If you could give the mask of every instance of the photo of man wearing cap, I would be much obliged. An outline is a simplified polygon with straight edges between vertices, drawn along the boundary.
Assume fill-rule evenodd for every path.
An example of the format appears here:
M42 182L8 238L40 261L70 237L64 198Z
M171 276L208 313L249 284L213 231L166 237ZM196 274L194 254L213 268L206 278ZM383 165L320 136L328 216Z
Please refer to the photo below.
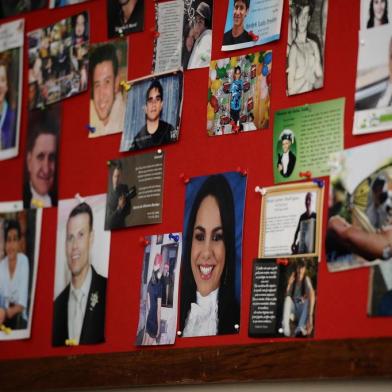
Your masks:
M192 69L206 67L209 65L211 57L212 37L212 5L210 5L205 1L201 1L194 10L194 8L185 9L184 19L184 39L183 62L184 68ZM190 17L191 11L192 9L194 16Z
M290 149L295 140L294 139L294 134L292 130L288 129L284 129L281 134L279 138L281 141L282 153L278 153L278 162L277 166L280 173L283 177L290 177L294 169L296 161L296 157L294 153Z

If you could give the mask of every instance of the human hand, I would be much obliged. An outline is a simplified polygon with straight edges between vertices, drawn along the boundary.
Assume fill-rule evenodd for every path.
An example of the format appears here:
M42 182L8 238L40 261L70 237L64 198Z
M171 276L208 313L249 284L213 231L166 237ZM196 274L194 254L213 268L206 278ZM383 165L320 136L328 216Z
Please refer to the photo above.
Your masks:
M120 210L124 208L125 207L126 199L124 195L121 195L118 200L118 209L120 209Z
M336 232L339 236L343 236L348 228L352 227L351 226L345 219L337 215L335 215L330 218L328 222L328 228Z
M282 164L278 164L278 171L282 171L283 169L283 168Z

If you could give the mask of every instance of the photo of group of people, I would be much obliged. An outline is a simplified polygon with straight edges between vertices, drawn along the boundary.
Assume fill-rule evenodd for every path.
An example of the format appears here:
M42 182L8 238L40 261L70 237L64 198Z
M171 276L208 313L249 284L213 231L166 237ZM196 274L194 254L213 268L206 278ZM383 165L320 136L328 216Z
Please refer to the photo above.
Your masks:
M56 250L56 268L55 273L53 326L52 333L52 346L63 346L73 344L92 344L103 343L105 339L106 290L109 265L110 239L111 233L104 230L106 194L84 197L78 197L60 201L58 209L58 220Z
M16 21L0 25L0 45L2 49L0 53L0 160L11 158L17 156L19 148L20 120L21 109L22 85L24 28L24 20L18 20Z
M145 248L143 261L143 265L140 294L140 307L139 322L137 330L136 345L155 345L174 344L176 336L177 318L177 306L179 278L182 244L181 233L171 233L151 236L147 238L148 244Z
M270 95L271 85L272 51L266 51L217 60L213 60L210 64L207 115L207 131L210 136L236 133L240 132L268 128L270 115Z
M88 79L89 19L88 12L83 12L69 18L63 19L52 25L28 33L28 54L29 70L28 74L29 92L29 109L41 108L86 90Z
M323 87L324 81L324 53L326 29L328 1L320 0L290 0L289 6L290 10L288 33L287 60L287 96L308 92Z
M0 340L26 339L30 337L30 333L33 313L37 271L38 267L42 214L42 210L23 210L21 206L16 203L0 203L0 325L10 329L10 334L0 333Z
M178 71L148 77L128 82L133 87L128 91L124 130L122 136L120 148L120 152L139 150L159 146L165 144L176 142L179 136L179 130L182 107L183 89L183 72Z
M120 86L120 82L128 80L128 45L126 39L120 39L90 46L89 60L90 100L90 128L89 137L97 137L122 132L124 128L124 124L126 101L124 90Z

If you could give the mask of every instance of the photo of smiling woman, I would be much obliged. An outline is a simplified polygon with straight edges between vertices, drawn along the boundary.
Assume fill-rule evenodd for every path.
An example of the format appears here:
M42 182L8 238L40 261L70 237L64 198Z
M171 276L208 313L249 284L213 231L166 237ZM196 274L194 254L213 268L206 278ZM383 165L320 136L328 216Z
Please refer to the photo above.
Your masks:
M369 5L369 9L368 14L369 18L367 22L367 28L371 28L383 25L389 23L388 16L388 0L370 0Z
M246 177L234 172L194 178L187 186L184 225L184 240L181 279L180 318L179 327L183 337L204 336L238 333L240 316L240 297L242 230Z

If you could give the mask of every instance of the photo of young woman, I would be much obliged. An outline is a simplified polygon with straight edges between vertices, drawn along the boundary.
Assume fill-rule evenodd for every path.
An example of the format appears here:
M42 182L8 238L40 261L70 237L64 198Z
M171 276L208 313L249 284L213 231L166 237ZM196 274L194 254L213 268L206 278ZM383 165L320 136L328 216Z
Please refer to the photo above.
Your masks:
M180 308L180 329L183 337L217 335L235 333L239 331L240 309L240 300L239 291L240 282L243 209L246 179L238 173L226 173L193 179L187 189L182 266L182 284Z

